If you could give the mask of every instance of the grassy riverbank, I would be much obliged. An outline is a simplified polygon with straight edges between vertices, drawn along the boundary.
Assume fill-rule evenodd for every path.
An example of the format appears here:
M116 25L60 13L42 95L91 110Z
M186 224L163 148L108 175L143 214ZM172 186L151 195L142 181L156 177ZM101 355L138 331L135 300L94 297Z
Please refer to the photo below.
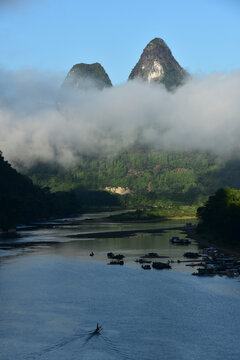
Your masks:
M159 209L143 210L129 211L129 212L122 214L110 216L108 219L121 222L122 221L159 221L169 219L177 220L180 219L196 219L196 213L197 207L193 206L179 206L180 207L157 208Z

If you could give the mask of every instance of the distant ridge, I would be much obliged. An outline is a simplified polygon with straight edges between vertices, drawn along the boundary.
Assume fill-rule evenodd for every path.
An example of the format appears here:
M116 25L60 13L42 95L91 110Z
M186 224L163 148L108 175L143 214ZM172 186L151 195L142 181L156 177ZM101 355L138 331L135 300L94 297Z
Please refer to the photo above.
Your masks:
M156 38L151 40L148 44L144 49L142 54L138 62L135 66L131 72L129 76L129 80L137 79L141 79L145 81L152 82L163 83L167 89L171 89L182 84L184 80L188 75L188 74L179 64L172 55L171 51L162 38Z

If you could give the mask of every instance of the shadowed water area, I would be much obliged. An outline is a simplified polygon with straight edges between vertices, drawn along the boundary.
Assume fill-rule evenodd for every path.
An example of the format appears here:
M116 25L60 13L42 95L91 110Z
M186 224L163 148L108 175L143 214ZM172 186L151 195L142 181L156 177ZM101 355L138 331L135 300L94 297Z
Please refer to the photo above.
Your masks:
M89 215L73 219L69 222L61 220L46 224L38 224L37 228L19 230L20 238L1 240L0 261L0 347L1 359L90 359L100 360L129 359L154 359L174 360L203 359L232 360L239 359L240 353L239 345L240 285L238 280L221 277L201 278L192 276L193 268L185 266L187 263L177 263L176 259L183 260L184 251L198 251L197 245L175 246L168 242L171 236L180 234L180 230L168 230L157 233L140 233L136 231L126 237L114 237L112 232L123 230L165 229L176 228L184 224L175 222L116 224L97 220L100 215ZM149 252L155 252L175 261L172 265L172 270L154 270L144 271L134 260ZM110 251L125 255L124 266L109 266L106 254ZM112 237L84 237L84 234L110 231ZM93 334L97 321L103 328L100 334ZM89 217L95 219L87 221L81 221ZM92 257L88 256L91 251L96 254ZM76 238L75 234L81 234L82 238ZM159 259L165 262L169 259Z

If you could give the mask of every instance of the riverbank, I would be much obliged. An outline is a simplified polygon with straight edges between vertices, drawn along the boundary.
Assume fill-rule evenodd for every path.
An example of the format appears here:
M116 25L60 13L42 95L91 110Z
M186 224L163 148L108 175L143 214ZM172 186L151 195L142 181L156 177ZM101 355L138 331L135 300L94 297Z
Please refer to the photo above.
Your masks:
M184 232L188 235L186 236L197 241L201 248L207 247L213 247L222 252L229 255L234 255L240 257L240 249L239 249L228 247L224 244L219 244L219 242L215 239L208 236L210 235L204 234L198 234L195 229L188 229L184 228Z
M126 221L130 222L143 221L151 221L178 220L185 220L196 219L196 206L182 206L180 207L164 208L140 210L135 210L128 211L123 214L110 216L108 219L109 220L121 222L122 221L126 222Z
M177 217L159 217L153 218L137 219L133 219L135 218L130 219L123 217L112 217L101 219L96 220L99 221L110 222L119 223L130 223L128 224L135 223L155 223L167 221L176 221L197 220L197 218L192 216L187 216L180 217L175 216Z

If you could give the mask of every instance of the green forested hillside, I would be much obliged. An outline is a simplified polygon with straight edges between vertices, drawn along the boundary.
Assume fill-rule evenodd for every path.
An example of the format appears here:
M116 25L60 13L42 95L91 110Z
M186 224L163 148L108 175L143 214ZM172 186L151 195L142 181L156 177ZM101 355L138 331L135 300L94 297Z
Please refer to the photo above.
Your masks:
M124 206L141 207L149 206L158 207L162 207L188 205L194 205L199 206L212 194L220 187L225 186L232 186L236 188L240 188L240 165L239 161L224 161L205 153L191 152L161 152L145 150L133 150L109 157L98 157L100 158L81 157L77 165L70 169L66 170L60 167L41 164L37 164L28 172L34 182L43 186L49 186L52 191L67 190L83 187L92 190L103 190L107 187L116 187L129 188L131 192L129 195L120 196L121 201Z

